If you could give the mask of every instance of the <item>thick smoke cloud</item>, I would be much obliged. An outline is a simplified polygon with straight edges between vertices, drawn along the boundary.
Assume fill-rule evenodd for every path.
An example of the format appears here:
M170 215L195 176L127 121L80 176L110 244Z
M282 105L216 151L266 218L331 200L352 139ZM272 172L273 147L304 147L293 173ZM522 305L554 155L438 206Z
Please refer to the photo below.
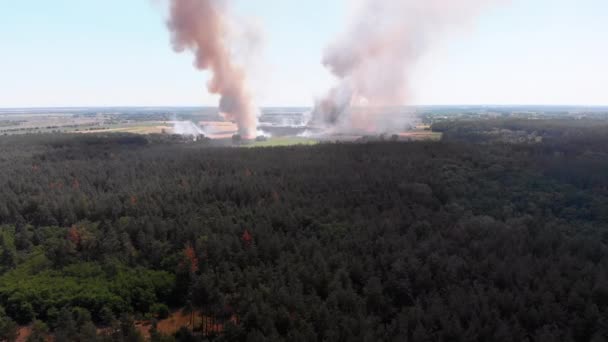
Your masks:
M326 49L322 63L338 78L339 83L322 98L318 100L312 115L311 124L345 130L377 130L391 125L386 116L378 115L388 108L407 104L409 99L410 75L416 63L432 42L454 28L466 24L485 6L496 1L492 0L364 0L351 26Z
M233 55L234 42L229 40L234 32L230 20L227 0L170 0L169 19L167 25L172 34L172 40L173 48L178 52L189 50L195 54L195 65L199 70L211 70L212 77L208 84L208 92L220 95L219 109L226 119L236 122L240 135L245 138L255 137L257 124L257 111L248 88L245 68L237 64ZM244 37L256 35L243 34Z

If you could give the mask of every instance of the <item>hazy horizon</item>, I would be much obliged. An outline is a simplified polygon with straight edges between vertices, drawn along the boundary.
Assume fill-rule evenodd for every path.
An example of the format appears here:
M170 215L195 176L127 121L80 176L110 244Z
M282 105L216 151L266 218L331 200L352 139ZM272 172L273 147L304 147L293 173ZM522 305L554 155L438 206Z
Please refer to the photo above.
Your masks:
M13 107L4 107L0 106L0 111L21 110L69 110L92 109L184 109L220 109L216 106L210 105L113 105L71 106L35 106ZM456 108L460 107L469 108L581 108L604 109L608 108L608 105L565 104L468 104L465 103L461 104L416 104L395 106L399 108L423 108L427 107L448 108ZM265 105L258 108L262 110L267 109L313 109L313 106L297 105Z

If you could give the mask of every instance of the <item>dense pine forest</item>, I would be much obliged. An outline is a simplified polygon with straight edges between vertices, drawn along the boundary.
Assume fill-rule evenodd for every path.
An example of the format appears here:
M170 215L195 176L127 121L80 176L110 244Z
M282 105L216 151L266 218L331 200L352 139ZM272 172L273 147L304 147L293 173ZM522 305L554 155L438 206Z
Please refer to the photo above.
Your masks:
M20 326L31 329L30 341L42 341L51 334L56 341L212 341L463 341L596 342L608 340L608 130L605 126L548 124L444 122L432 128L445 134L442 142L400 142L339 143L273 148L214 148L209 142L185 143L160 136L44 134L0 137L0 340L15 340ZM202 323L188 325L172 336L157 330L155 324L178 310L205 317ZM154 322L148 336L135 326L142 319ZM517 138L502 139L506 129Z

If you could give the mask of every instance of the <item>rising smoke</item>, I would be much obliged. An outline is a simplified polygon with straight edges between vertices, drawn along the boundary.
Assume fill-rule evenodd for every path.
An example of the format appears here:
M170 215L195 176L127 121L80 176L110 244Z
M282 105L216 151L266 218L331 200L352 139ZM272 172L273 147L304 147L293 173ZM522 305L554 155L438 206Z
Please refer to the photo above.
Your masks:
M173 133L179 135L197 137L206 135L203 129L191 121L176 121L178 120L172 122L173 126Z
M407 104L409 99L410 76L416 63L432 43L453 28L466 24L486 5L499 0L362 0L361 6L350 27L327 48L324 54L323 63L340 82L318 101L312 113L311 124L336 130L376 131L394 125L390 117L379 114L386 110Z
M170 12L167 26L171 32L173 48L178 52L188 50L193 52L195 56L195 65L199 70L211 70L212 77L208 84L208 92L220 95L219 110L226 119L237 123L239 134L244 138L255 138L257 123L257 111L247 85L247 77L245 68L237 64L233 53L235 49L231 40L234 36L234 27L230 21L230 15L227 0L170 0ZM257 36L248 32L241 37L252 37Z

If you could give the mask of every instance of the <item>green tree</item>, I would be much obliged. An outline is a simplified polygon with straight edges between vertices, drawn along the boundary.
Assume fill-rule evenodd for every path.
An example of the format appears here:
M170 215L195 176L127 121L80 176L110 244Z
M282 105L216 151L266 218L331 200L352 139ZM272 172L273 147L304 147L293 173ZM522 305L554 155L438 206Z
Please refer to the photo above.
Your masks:
M93 342L97 340L98 339L97 334L97 328L93 323L92 321L87 321L82 324L79 328L78 335L78 340L83 341L89 341Z
M168 318L170 313L167 305L161 303L157 303L152 305L150 311L156 318L161 320L164 319Z
M13 269L16 265L16 254L14 248L6 242L3 234L0 234L0 266L5 269Z
M32 326L31 334L30 335L27 340L27 342L46 342L47 338L49 334L49 328L44 322L37 320L35 320Z
M67 341L65 342L76 340L78 332L78 328L73 316L72 311L66 307L63 307L59 312L56 323L55 334L55 340L58 342Z
M111 325L116 319L116 318L113 311L107 306L103 306L99 312L99 321L102 325L107 326L111 326Z
M6 315L4 308L0 305L0 340L5 341L11 342L16 340L18 336L18 326L11 318Z

